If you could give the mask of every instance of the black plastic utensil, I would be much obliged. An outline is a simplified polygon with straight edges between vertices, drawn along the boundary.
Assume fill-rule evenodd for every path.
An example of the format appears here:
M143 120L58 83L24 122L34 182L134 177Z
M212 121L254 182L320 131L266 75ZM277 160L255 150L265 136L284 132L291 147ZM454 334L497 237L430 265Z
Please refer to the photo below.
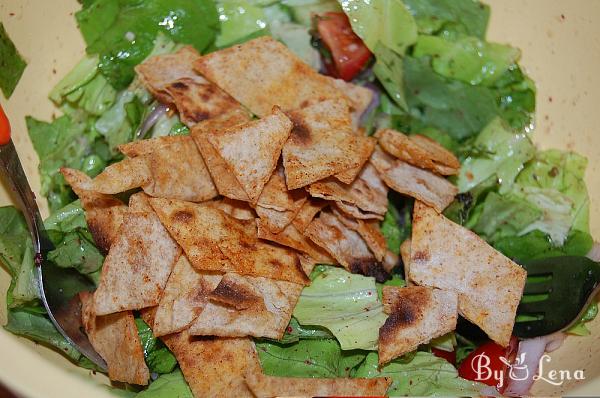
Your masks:
M530 261L522 264L527 271L528 275L523 297L517 310L518 320L515 325L513 334L522 338L529 338L546 335L567 329L575 324L581 317L600 290L600 264L586 257L574 256L561 256Z
M10 185L14 193L14 199L22 210L31 235L35 254L35 262L37 273L40 296L50 318L57 329L71 345L93 362L102 370L106 370L106 363L94 349L83 331L81 316L81 304L78 293L82 291L93 291L95 287L92 282L75 270L70 268L60 268L46 259L48 252L55 249L46 232L43 223L34 195L29 185L10 135L10 124L0 105L0 173Z

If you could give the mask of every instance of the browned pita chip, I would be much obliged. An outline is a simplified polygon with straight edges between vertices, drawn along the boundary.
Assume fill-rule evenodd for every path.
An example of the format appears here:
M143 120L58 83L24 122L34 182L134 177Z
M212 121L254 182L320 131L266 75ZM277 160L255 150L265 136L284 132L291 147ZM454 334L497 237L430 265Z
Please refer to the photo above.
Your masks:
M458 304L460 314L477 325L488 334L492 340L503 346L508 345L513 328L517 306L521 298L526 278L526 271L490 246L473 232L449 220L426 205L417 201L414 208L411 247L410 276L415 283L452 291L459 294Z
M387 206L388 202L387 195L388 190L373 166L368 163L364 167L359 176L352 184L348 185L342 183L333 178L329 178L312 184L307 188L311 196L336 201L342 211L349 213L356 218L375 218L382 219L387 211ZM358 210L353 210L353 208L358 208Z
M202 273L194 269L189 263L185 255L181 255L174 268L168 280L157 308L154 322L153 333L156 337L180 331L188 327L202 311L208 299L208 295L216 288L221 279L221 275L217 274Z
M384 324L379 330L379 364L383 365L395 358L417 349L420 344L425 344L435 338L455 330L457 319L457 296L455 292L446 291L419 286L403 287L383 286L383 293L384 311L390 315Z
M138 157L134 158L126 158L121 161L108 166L98 175L93 179L92 188L94 191L106 194L116 194L144 186L152 180L152 176L145 157Z
M150 181L142 186L145 192L154 197L164 197L197 202L208 200L217 196L217 192L207 168L192 138L188 136L180 136L178 140L151 153L146 156L148 166L152 177Z
M296 216L293 220L293 224L302 234L314 218L328 203L324 200L313 198L309 198L304 204Z
M227 198L223 198L222 200L219 200L208 203L210 205L216 208L237 219L242 220L253 220L257 217L254 209L249 206L248 202L240 201Z
M283 167L280 165L271 176L268 182L265 186L258 200L257 205L264 208L280 211L290 211L297 213L306 201L308 196L305 190L298 189L294 190L288 190L286 185Z
M92 180L87 175L80 171L66 168L61 168L61 172L67 182L72 188L81 201L82 206L85 211L85 215L89 230L96 244L104 253L108 252L112 243L117 237L118 231L123 220L123 216L127 211L127 207L119 200L110 196L96 192L92 190Z
M291 224L285 227L280 233L276 234L272 233L263 220L257 218L258 236L259 238L272 241L284 246L292 248L306 254L311 258L321 263L329 264L333 263L333 259L320 247L315 244L309 239L297 230L295 226Z
M192 47L186 46L175 53L155 56L147 60L135 68L142 82L151 93L162 102L176 105L183 123L190 127L199 122L219 115L240 106L234 99L204 78L193 71L192 64L201 57Z
M198 123L191 131L191 135L199 149L216 186L219 193L222 195L235 200L248 201L248 197L232 172L228 169L227 165L213 146L209 142L206 135L212 131L222 130L233 127L251 120L250 115L244 110L235 110L221 116Z
M207 139L216 150L227 166L229 170L233 173L252 203L256 203L265 185L269 180L277 164L282 148L290 133L293 123L275 106L271 115L266 116L259 120L250 122L227 129L207 132Z
M100 354L107 364L109 378L112 380L141 385L147 385L150 375L144 359L144 355L132 312L128 311L102 316L95 316L92 293L82 291L79 295L82 305L82 323L92 346Z
M362 115L366 112L374 97L374 92L366 87L361 86L339 79L332 79L332 83L348 98L351 109L353 125L355 131L359 127Z
M261 117L268 115L274 105L278 105L285 111L302 107L310 101L316 101L330 99L337 101L347 101L346 96L333 84L332 79L320 74L304 63L284 45L269 36L265 36L232 47L203 56L194 63L194 68L209 80L216 84L255 114Z
M364 143L367 147L369 151L363 151L359 160L359 166L348 169L336 174L335 177L340 181L346 184L351 184L358 176L362 170L365 164L370 157L376 145L376 140L372 137L366 137L367 139ZM364 131L360 130L357 134L364 136Z
M397 158L414 166L421 168L430 170L438 174L445 175L453 175L458 173L460 166L459 160L449 151L435 141L427 137L420 135L415 135L407 136L397 131L390 129L378 130L375 135L378 139L379 143L384 150Z
M139 309L158 304L162 291L166 284L173 267L181 252L179 247L162 225L156 214L147 212L130 212L125 215L117 238L114 242L104 262L98 287L94 294L94 303L96 314L103 315L126 310Z
M307 276L309 276L314 268L319 262L316 260L305 254L300 254L299 257L301 264L303 270Z
M258 240L256 233L256 226L254 222L238 220L219 210L210 205L197 205L189 202L152 198L150 202L163 223L177 242L180 244L194 268L203 271L234 272L244 275L261 276L303 284L308 283L308 279L302 271L296 253L282 247L270 245Z
M378 282L382 282L388 279L389 275L384 269L381 263L377 261L365 242L358 233L347 227L336 217L332 214L327 212L321 212L318 218L314 219L305 231L305 235L318 245L322 247L344 267L351 272L375 277Z
M381 262L383 261L387 253L387 244L385 238L381 232L379 225L379 221L375 220L368 220L354 219L350 218L345 214L334 209L334 213L339 220L347 227L359 233L377 260Z
M410 277L410 269L411 247L411 238L407 238L400 246L400 253L404 268L405 280L407 286L413 285L412 281Z
M257 214L264 223L265 227L269 229L273 233L277 234L284 230L293 220L296 216L299 209L295 212L290 210L286 211L280 211L259 206L255 208Z
M118 146L119 151L129 158L137 157L147 155L153 152L173 144L181 140L181 136L164 136L148 139L138 140L123 144Z
M149 201L150 196L143 192L138 192L131 195L129 199L129 210L136 212L152 212L154 211Z
M294 125L289 139L284 146L282 153L288 189L297 189L346 170L359 167L368 159L374 147L374 142L371 138L355 134L352 129L349 111L346 103L329 100L312 104L304 108L287 113Z
M261 373L247 372L245 378L247 384L250 389L256 398L267 398L283 396L288 397L292 396L301 397L316 397L339 396L356 397L385 396L386 392L392 381L388 378L314 378L282 377L268 376Z
M434 208L439 212L443 211L453 200L458 191L457 187L445 179L430 172L413 166L400 160L395 160L380 150L376 150L371 158L371 162L375 167L387 185L392 189L403 194L405 194L423 202Z
M383 266L386 272L390 273L391 274L393 269L398 265L399 265L399 260L398 255L397 255L389 250L387 250L386 254L383 260Z
M302 290L303 286L298 284L259 277L240 276L233 274L227 274L222 282L211 296L212 301L206 304L205 308L191 326L189 330L192 335L210 335L230 337L247 336L264 337L275 339L281 339L290 320L294 308Z

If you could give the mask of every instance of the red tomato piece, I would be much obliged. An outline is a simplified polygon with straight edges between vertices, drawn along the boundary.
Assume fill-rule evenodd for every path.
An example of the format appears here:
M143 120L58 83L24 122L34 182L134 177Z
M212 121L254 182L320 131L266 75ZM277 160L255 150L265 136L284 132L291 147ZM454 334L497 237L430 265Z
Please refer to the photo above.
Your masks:
M367 64L372 55L361 39L353 32L349 21L346 15L342 12L328 12L317 16L317 30L323 42L332 55L333 65L326 63L326 68L329 73L334 72L336 76L348 81L355 77ZM335 71L330 70L334 65Z
M455 365L456 361L456 352L454 351L447 351L435 348L431 348L432 354L438 357L446 360L450 363L454 365Z
M10 141L11 135L11 127L7 117L6 116L1 106L0 107L0 145L4 145L8 143Z

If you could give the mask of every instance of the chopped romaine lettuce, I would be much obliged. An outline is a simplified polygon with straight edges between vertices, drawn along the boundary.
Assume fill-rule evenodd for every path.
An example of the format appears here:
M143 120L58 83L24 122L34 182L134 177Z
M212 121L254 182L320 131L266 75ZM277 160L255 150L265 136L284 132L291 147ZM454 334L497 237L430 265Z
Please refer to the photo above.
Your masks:
M203 51L212 44L219 27L218 15L213 1L205 0L134 0L130 1L108 0L96 0L75 14L87 46L87 54L99 54L100 60L99 69L115 89L123 89L131 82L135 74L133 68L151 52L154 40L159 31L169 36L176 42L193 45L198 51Z
M397 220L400 216L399 212L395 208L392 204L388 204L388 210L381 224L381 231L386 241L388 249L394 253L394 254L399 255L400 251L400 245L402 242L401 230L399 224Z
M312 26L314 14L321 14L327 12L341 12L342 10L337 0L281 0L281 4L287 7L291 10L291 14L294 21L308 28Z
M269 375L285 377L319 377L323 378L342 377L348 377L353 369L364 360L366 352L358 350L345 351L340 348L340 344L334 339L314 339L310 340L301 340L292 344L283 344L265 341L257 342L256 345L263 372Z
M587 233L576 230L571 231L562 246L558 246L554 245L550 237L542 231L536 230L520 236L509 236L501 238L494 242L494 247L508 257L521 261L525 261L533 259L567 255L578 256L585 256L591 249L593 245L593 238Z
M579 336L583 336L590 335L591 333L585 324L595 319L599 311L597 301L590 304L580 320L573 326L566 331L567 333Z
M463 33L484 39L490 14L490 7L476 0L403 0L412 15L415 17L420 33L427 34L434 34L447 35L455 33Z
M247 0L222 0L217 2L217 7L221 29L216 39L215 44L218 48L223 48L239 42L243 39L250 36L256 37L258 35L267 33L267 20L264 12L262 8Z
M177 365L177 361L174 356L166 346L157 338L153 334L149 326L140 318L136 318L135 320L142 346L146 363L152 373L167 374L172 372Z
M378 338L378 331L385 321L386 316L383 312L383 306L378 297L374 278L350 273L340 268L330 266L318 265L311 275L312 283L303 290L293 313L298 322L303 325L315 325L327 328L338 340L343 350L360 349L372 350L376 349Z
M9 98L12 94L22 75L26 66L26 63L20 55L11 39L9 37L2 23L0 23L0 88L6 98Z
M520 50L507 45L486 42L476 37L463 37L452 41L441 37L421 35L418 39L413 52L413 56L418 57L429 56L432 60L433 69L438 73L448 78L456 79L474 85L481 84L489 87L495 83L516 64L520 57Z
M450 332L442 336L435 338L430 341L429 345L434 348L450 352L454 351L457 345L457 341L456 336L454 332Z
M333 339L334 337L328 330L322 327L316 326L306 326L300 325L298 321L293 317L292 317L284 334L283 338L279 341L276 342L282 344L287 344L299 341L301 339L305 340L316 339Z
M404 69L403 58L392 50L378 43L375 52L377 60L373 68L373 72L379 81L385 89L393 101L399 106L402 111L408 111L408 106L406 100L404 77Z
M192 398L194 397L180 370L176 369L170 373L164 374L159 377L150 384L147 389L133 395L137 398Z
M480 391L483 385L479 383L460 378L455 367L444 359L437 357L430 353L424 352L418 352L408 361L399 358L378 369L378 353L369 353L364 361L354 373L353 377L390 377L393 381L387 392L390 396L471 396L480 396Z
M473 143L471 153L462 164L458 178L457 183L460 192L467 192L494 175L500 185L499 192L502 194L510 191L517 176L523 169L525 163L535 156L535 148L526 133L519 133L513 130L500 118L494 118L477 137Z
M376 49L379 43L385 47L399 54L404 54L407 47L415 43L417 39L417 26L414 19L410 14L401 0L382 0L374 2L359 0L344 0L340 2L344 11L348 16L353 30L364 42L367 47L377 55Z

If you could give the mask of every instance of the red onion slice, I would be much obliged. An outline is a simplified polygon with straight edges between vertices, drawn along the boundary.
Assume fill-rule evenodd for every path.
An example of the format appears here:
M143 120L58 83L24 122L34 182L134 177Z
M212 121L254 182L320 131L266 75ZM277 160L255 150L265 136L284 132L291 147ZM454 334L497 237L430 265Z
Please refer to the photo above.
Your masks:
M169 109L166 105L159 103L152 110L141 123L135 134L135 139L143 139L146 135L149 130L157 123L161 116L167 113Z

